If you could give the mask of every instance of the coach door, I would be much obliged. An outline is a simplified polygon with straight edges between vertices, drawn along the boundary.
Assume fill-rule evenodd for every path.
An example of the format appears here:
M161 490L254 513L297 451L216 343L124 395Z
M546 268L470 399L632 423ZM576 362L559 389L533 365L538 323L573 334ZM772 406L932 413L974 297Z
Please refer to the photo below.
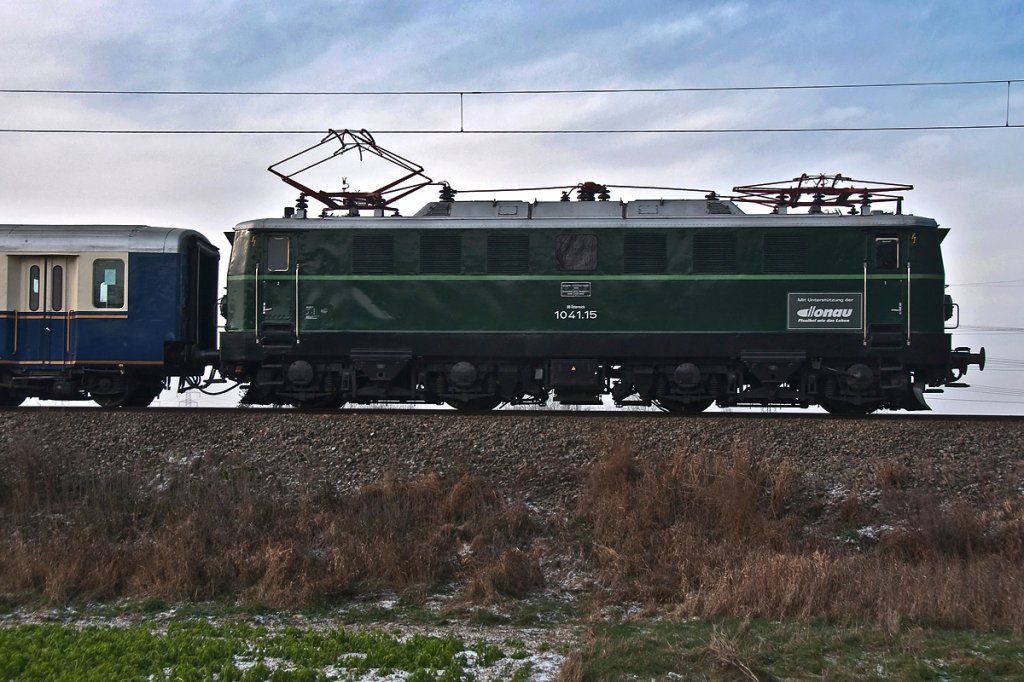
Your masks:
M909 314L907 292L908 275L905 249L900 237L894 235L871 235L868 239L868 252L866 257L864 282L866 315L865 342L873 347L903 347L908 341L906 324Z
M21 259L20 304L17 313L17 356L24 361L52 364L63 364L67 360L70 338L70 309L69 292L74 289L69 284L73 258L66 256L34 256Z

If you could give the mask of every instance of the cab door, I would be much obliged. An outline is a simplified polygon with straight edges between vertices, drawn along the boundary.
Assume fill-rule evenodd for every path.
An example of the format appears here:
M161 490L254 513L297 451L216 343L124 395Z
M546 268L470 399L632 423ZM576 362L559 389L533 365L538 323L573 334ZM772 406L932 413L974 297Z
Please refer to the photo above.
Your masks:
M900 347L906 344L908 311L907 302L908 274L905 265L907 256L904 241L898 234L880 235L876 234L868 237L865 265L866 330L866 342L874 347Z
M46 364L63 364L67 361L70 345L70 314L69 287L71 258L67 256L41 255L21 259L21 293L17 320L17 355L21 360Z
M256 336L260 343L271 346L291 345L298 336L297 323L298 265L295 257L294 238L288 235L268 234L264 240L256 286Z

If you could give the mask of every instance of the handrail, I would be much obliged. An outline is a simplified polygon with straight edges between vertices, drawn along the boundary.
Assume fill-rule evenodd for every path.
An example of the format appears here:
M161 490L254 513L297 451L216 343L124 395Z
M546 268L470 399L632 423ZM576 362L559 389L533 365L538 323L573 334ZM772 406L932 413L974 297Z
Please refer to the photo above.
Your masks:
M259 334L258 330L259 314L259 263L257 262L255 267L254 290L254 331L255 343L259 344Z
M299 293L299 278L300 264L296 261L295 272L295 284L294 288L295 308L295 332L296 344L301 343L300 334Z
M944 330L953 330L958 329L960 325L959 304L955 302L951 303L953 312L955 316L955 323L951 326L949 326L945 323L949 321L947 320L944 321Z
M906 316L907 338L906 342L907 346L911 345L911 267L911 263L908 258L907 265L907 312Z
M867 346L868 344L867 302L868 300L868 263L866 258L863 262L863 284L862 309L863 346Z

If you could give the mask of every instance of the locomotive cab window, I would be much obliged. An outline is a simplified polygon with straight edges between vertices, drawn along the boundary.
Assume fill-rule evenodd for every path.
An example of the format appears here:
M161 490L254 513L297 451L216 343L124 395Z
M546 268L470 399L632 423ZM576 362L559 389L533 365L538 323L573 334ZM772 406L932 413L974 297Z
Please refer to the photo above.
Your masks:
M287 271L289 268L290 258L288 237L269 237L267 244L267 265L269 271Z
M595 270L597 266L597 236L586 234L565 234L557 236L555 246L555 264L558 270L567 271L584 271Z
M899 266L899 237L879 237L875 239L875 267L884 270L896 270Z
M93 308L124 308L125 293L124 284L124 261L120 259L97 259L93 265Z

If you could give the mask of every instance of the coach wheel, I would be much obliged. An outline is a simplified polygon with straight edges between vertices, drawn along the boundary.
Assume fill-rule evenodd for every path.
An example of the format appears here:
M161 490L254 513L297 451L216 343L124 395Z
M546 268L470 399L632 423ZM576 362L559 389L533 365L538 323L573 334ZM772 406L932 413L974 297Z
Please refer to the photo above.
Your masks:
M452 400L446 401L448 405L459 411L489 411L500 405L502 401L496 397L487 396L485 397L476 398L465 401L458 401Z
M147 407L159 396L163 389L163 382L161 381L153 385L139 386L123 405L125 407Z
M713 404L714 399L705 399L685 403L668 400L660 400L656 401L657 405L662 409L669 412L683 414L698 414L703 412Z
M24 396L18 396L11 393L9 389L0 388L0 407L15 407L20 405L27 398Z
M91 393L91 398L100 406L106 408L140 408L149 406L163 390L163 381L145 381L129 376L125 380L125 386L123 392L104 394Z

